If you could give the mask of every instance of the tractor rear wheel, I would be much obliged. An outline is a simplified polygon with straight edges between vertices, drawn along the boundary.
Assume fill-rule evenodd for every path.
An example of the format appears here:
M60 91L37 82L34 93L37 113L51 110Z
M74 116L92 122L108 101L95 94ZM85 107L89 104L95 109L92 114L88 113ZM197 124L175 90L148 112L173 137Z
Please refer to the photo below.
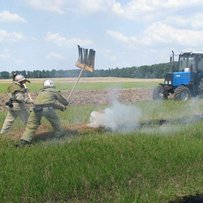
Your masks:
M168 98L168 94L167 96L164 92L164 87L162 85L158 85L158 86L154 88L152 95L153 100L163 100Z
M191 96L191 94L189 88L185 86L180 86L176 88L174 92L174 100L185 101L189 100Z

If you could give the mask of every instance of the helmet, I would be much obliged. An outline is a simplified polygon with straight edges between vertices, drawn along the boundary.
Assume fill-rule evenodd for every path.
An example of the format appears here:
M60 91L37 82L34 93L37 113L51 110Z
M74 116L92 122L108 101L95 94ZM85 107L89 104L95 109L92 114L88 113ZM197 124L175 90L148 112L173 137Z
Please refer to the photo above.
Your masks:
M25 81L26 82L30 82L30 81L26 79L23 75L19 74L17 74L14 78L14 79L16 82L20 82Z
M53 81L49 79L47 80L45 80L43 84L44 87L54 87L55 86L54 81Z

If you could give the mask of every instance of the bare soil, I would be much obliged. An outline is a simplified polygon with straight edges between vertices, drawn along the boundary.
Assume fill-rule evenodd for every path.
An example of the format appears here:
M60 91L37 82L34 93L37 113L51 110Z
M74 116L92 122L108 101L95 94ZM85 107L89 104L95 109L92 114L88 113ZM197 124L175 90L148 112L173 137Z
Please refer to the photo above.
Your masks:
M72 95L69 102L73 104L109 104L114 99L116 99L121 102L128 103L134 103L137 101L151 100L152 98L152 89L150 88L137 88L135 89L118 89L98 90L75 90L75 91ZM2 111L6 110L5 106L5 102L9 99L7 94L1 94L0 101L0 110ZM63 92L63 96L67 99L71 91L66 91L68 92ZM37 95L37 93L31 93L31 95L33 99L34 100Z

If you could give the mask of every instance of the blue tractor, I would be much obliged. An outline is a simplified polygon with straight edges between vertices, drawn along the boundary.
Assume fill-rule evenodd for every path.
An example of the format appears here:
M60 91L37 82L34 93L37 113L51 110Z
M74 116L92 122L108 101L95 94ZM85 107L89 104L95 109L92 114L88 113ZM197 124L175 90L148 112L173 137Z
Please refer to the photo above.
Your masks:
M202 97L203 95L203 53L184 52L184 53L179 54L179 58L177 67L173 64L175 64L174 59L174 53L172 50L171 64L172 62L172 71L171 73L167 73L164 80L164 83L160 83L157 87L154 88L152 96L154 100L165 100L172 97L175 100L179 100L186 101L192 97Z

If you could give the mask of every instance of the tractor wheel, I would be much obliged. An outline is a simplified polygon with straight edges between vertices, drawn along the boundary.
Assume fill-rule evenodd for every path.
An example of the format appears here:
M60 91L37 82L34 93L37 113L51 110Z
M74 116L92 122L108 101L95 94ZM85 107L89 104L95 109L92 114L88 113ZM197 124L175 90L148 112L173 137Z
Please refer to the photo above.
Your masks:
M155 87L152 94L153 100L163 100L168 98L168 95L165 95L164 92L164 87L162 85L158 85L160 86Z
M186 100L190 99L191 95L189 88L185 86L180 86L176 88L174 92L174 100L184 101L188 101Z

